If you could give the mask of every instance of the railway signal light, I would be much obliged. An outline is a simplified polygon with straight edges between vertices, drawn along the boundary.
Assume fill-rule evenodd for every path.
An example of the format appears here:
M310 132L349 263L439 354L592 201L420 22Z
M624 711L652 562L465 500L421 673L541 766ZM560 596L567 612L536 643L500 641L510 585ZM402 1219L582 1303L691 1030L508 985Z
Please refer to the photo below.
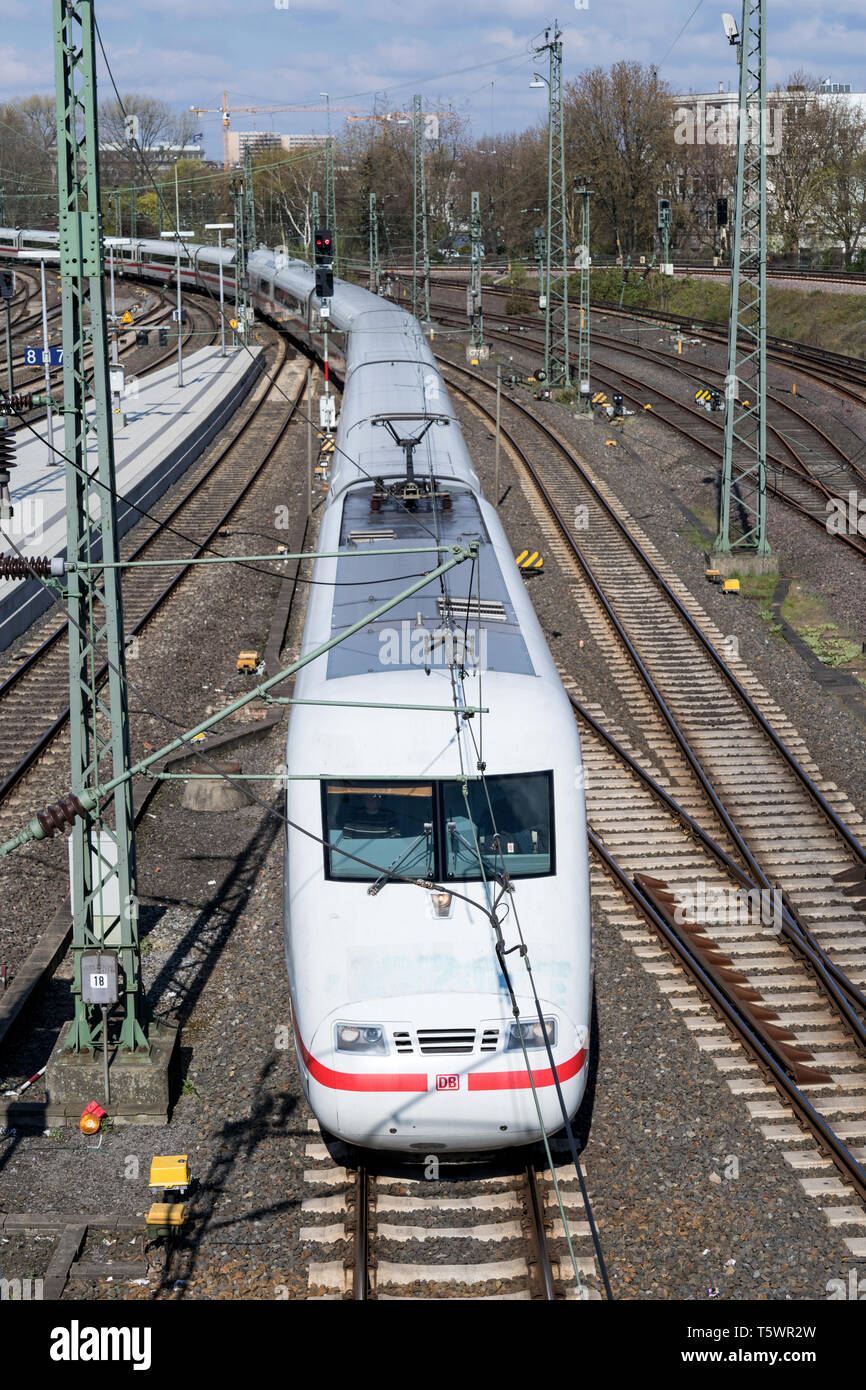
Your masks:
M316 266L315 279L315 291L317 296L324 299L332 297L334 290L334 278L332 266Z
M327 266L333 264L333 237L329 228L316 229L314 240L314 256L316 266Z
M14 276L12 271L4 270L0 272L0 298L5 300L13 298L14 294Z
M657 225L660 230L670 225L671 217L671 207L670 200L663 198L658 198L658 218Z
M728 225L728 201L727 197L717 198L716 205L716 223L719 228Z

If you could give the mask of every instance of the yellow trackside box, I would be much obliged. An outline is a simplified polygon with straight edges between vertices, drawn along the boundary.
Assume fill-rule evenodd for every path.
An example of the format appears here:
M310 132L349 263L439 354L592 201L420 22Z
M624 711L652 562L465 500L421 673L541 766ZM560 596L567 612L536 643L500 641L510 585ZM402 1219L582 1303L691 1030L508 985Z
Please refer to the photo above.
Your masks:
M184 1203L153 1203L146 1215L146 1225L149 1230L162 1234L168 1234L181 1228L186 1220L186 1208Z
M258 660L258 655L257 651L240 651L237 661L237 668L238 672L249 671L255 671Z
M731 594L739 594L740 590L740 581L737 579L728 579L723 581L722 588L724 593Z
M177 1155L175 1156L156 1156L152 1159L150 1171L149 1188L173 1189L186 1188L189 1184L188 1155Z
M721 573L718 569L712 568L707 568L705 571L705 576L708 581L712 583L721 583L722 578Z

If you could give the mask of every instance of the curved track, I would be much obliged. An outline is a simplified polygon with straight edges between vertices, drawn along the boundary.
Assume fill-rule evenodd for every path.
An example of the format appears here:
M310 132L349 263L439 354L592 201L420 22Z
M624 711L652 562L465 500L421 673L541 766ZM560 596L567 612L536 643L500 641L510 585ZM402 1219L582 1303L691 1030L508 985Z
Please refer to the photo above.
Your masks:
M157 523L144 518L122 547L124 560L177 558L178 570L147 569L129 570L124 574L123 591L127 640L139 634L181 581L189 568L184 562L213 549L219 532L269 463L284 436L301 394L281 410L264 449L249 454L255 427L276 395L275 381L289 354L286 340L281 337L279 358L271 372L271 383L209 465ZM69 680L65 622L61 622L27 652L0 686L0 818L9 811L10 796L67 722L69 708L55 693L64 690Z
M702 882L719 887L719 872L742 887L780 891L779 927L769 942L761 923L722 938L748 984L779 1008L785 1043L793 1047L787 1063L775 1061L791 1087L798 1062L825 1078L802 1083L817 1089L802 1115L859 1195L866 1196L865 1150L851 1151L847 1129L866 1138L866 1098L862 1093L866 1049L862 914L847 894L846 877L856 883L866 864L860 840L833 803L841 799L822 789L798 737L744 669L732 670L702 630L698 607L675 582L669 582L567 445L523 406L505 395L506 438L540 516L548 545L578 581L572 591L597 647L597 656L614 673L653 756L679 790L676 833L651 810L641 814L627 798L601 815L603 836L622 848L628 882L647 873L675 897ZM473 396L479 384L493 392L492 382L443 360L448 382L491 422L494 417ZM683 852L681 808L704 825L719 851ZM827 1021L838 1029L844 1051L814 1052ZM586 510L579 543L570 519L578 505ZM778 996L771 975L756 973L752 963L768 971L782 971ZM823 1012L796 1012L804 998ZM528 451L544 458L544 479ZM835 1121L839 1112L855 1121ZM786 991L793 1003L784 1009Z

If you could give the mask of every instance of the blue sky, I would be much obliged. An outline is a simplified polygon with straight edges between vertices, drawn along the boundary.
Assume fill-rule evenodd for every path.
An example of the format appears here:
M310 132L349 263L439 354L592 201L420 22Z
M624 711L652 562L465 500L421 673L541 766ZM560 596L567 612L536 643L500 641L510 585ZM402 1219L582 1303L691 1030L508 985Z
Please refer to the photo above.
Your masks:
M369 111L373 93L387 94L387 106L402 107L420 90L428 104L451 103L469 115L477 137L526 126L543 114L544 93L528 89L532 71L531 42L557 13L563 31L565 78L591 66L628 58L659 65L662 76L677 90L713 90L736 79L734 52L726 43L718 16L726 6L739 17L737 0L704 0L678 40L676 36L695 8L695 0L590 0L584 9L566 0L462 0L321 0L211 0L97 0L96 13L119 87L159 96L175 108L219 106L224 88L237 104L315 104L326 89L334 105ZM862 0L835 0L831 10L808 0L768 0L768 75L771 86L799 67L866 91L866 6ZM1 0L0 95L4 99L53 88L51 0ZM235 129L324 130L325 115L309 111L252 116L239 113L232 120ZM217 157L222 149L218 115L199 118L209 155ZM333 122L343 122L346 112L336 112Z

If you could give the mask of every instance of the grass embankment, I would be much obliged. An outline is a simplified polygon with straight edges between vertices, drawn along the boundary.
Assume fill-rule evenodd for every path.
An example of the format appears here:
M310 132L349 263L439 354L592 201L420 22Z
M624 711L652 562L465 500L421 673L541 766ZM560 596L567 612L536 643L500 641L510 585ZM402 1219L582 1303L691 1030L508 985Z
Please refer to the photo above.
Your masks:
M866 358L866 294L800 290L769 287L767 293L768 331L771 335ZM633 271L623 297L623 306L674 314L727 324L729 292L727 285L704 277L672 279L653 273L643 280ZM593 300L605 300L617 307L622 290L622 272L618 269L603 269L592 273L591 292ZM569 280L570 295L579 293L579 278L575 276Z

